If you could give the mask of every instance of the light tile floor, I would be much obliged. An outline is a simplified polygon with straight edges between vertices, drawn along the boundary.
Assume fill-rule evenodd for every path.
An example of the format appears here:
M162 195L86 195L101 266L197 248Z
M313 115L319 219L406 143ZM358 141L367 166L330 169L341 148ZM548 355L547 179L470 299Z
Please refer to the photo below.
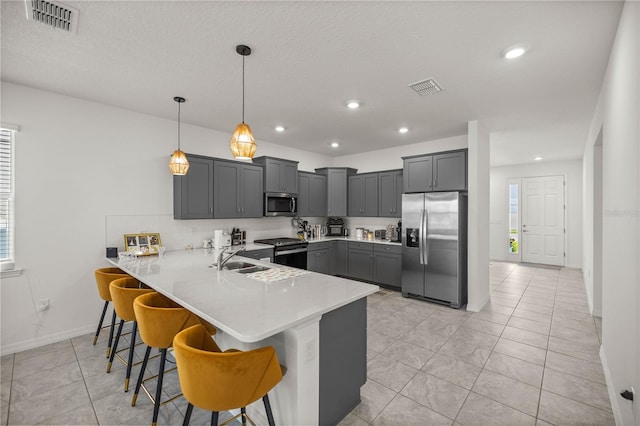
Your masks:
M581 272L570 269L557 269L497 262L491 264L491 302L478 314L406 298L393 291L383 291L368 297L368 380L361 390L362 402L342 421L340 425L524 425L615 424L598 354L601 337L600 320L590 317ZM134 367L130 392L123 393L125 368L116 361L110 374L105 373L105 338L101 338L96 346L92 345L92 334L0 358L1 381L2 425L63 424L91 425L100 424L134 425L151 423L152 404L142 392L135 408L130 403L139 367ZM180 398L161 407L158 424L181 424L186 406L185 400ZM165 396L176 394L180 387L174 371L165 378ZM209 414L195 409L191 425L209 424ZM157 372L157 364L150 362L149 369ZM142 345L136 352L137 357L143 353Z

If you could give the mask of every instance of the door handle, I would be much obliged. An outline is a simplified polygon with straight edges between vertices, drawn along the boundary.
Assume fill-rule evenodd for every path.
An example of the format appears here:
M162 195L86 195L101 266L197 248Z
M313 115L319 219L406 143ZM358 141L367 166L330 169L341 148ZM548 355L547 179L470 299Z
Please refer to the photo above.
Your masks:
M424 209L425 214L424 217L423 236L425 249L424 250L424 265L428 265L429 244L428 233L428 210Z

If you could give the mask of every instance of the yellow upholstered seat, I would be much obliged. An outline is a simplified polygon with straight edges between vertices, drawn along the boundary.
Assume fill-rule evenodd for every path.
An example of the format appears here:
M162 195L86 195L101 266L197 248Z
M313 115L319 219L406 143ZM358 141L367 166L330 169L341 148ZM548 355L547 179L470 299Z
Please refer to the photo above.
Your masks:
M269 422L272 426L274 422L267 393L281 381L283 374L275 349L270 346L248 351L238 351L234 350L222 352L205 328L198 324L182 331L175 336L173 345L180 382L183 394L189 403L183 424L188 424L193 406L212 412L212 424L217 424L218 412L240 408L244 425L246 416L245 407L262 397Z
M141 288L139 281L131 277L114 279L110 284L110 292L115 311L120 320L107 368L107 373L109 373L115 356L117 356L117 350L123 327L125 321L133 321L133 325L130 337L130 344L128 357L124 390L126 393L128 390L133 360L137 328L137 323L133 307L134 301L140 295L154 292L154 290L147 288Z
M159 410L167 349L172 346L175 335L183 329L196 325L202 325L211 340L211 335L215 334L217 330L213 326L171 300L158 293L149 293L140 296L134 300L134 310L140 335L147 347L131 405L136 404L137 396L141 387L154 403L154 410L152 424L156 424ZM152 347L160 349L160 360L155 397L154 398L144 385L143 381L149 380L154 377L144 379L144 373L149 356ZM178 395L164 402L175 399Z
M99 336L107 309L109 304L112 300L109 286L112 280L121 278L130 276L118 268L102 268L95 270L95 278L98 290L99 296L104 300L104 304L102 312L92 345L95 345ZM106 357L109 358L111 350L114 329L116 318L115 308L112 315L110 331L107 347Z

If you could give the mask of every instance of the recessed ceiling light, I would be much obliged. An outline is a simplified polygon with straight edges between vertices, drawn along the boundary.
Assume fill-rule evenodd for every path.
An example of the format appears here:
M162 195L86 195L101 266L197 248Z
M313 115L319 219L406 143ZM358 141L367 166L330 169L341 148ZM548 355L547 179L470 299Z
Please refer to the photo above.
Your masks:
M398 132L402 134L404 134L408 132L410 130L406 127L402 127L398 129Z
M282 132L286 129L285 128L284 126L279 126L281 125L277 126L276 125L275 130L278 132Z
M524 47L520 46L515 46L517 47L512 47L506 50L505 50L503 54L506 59L514 59L519 57L526 53L526 49Z
M544 158L540 156L536 156L534 159L535 161L539 161L543 159Z
M330 145L331 147L336 148L340 146L341 145L337 142L332 142Z
M353 100L347 102L347 107L351 109L356 109L360 107L360 105L359 101Z

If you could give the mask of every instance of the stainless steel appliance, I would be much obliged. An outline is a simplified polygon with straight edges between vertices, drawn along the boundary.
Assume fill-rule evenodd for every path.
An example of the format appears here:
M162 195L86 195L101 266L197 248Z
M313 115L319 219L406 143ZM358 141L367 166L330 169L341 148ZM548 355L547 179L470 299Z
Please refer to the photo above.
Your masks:
M327 222L327 231L326 236L345 236L344 229L344 219L335 217L330 217Z
M405 297L409 296L427 299L435 302L447 304L458 309L467 303L467 227L467 194L456 192L434 192L430 193L404 194L402 198L402 292Z
M265 193L264 210L264 216L295 216L297 213L297 194L281 193Z
M256 243L274 245L274 262L280 264L306 270L307 268L307 249L308 243L307 241L294 238L286 238L259 239L254 241Z

